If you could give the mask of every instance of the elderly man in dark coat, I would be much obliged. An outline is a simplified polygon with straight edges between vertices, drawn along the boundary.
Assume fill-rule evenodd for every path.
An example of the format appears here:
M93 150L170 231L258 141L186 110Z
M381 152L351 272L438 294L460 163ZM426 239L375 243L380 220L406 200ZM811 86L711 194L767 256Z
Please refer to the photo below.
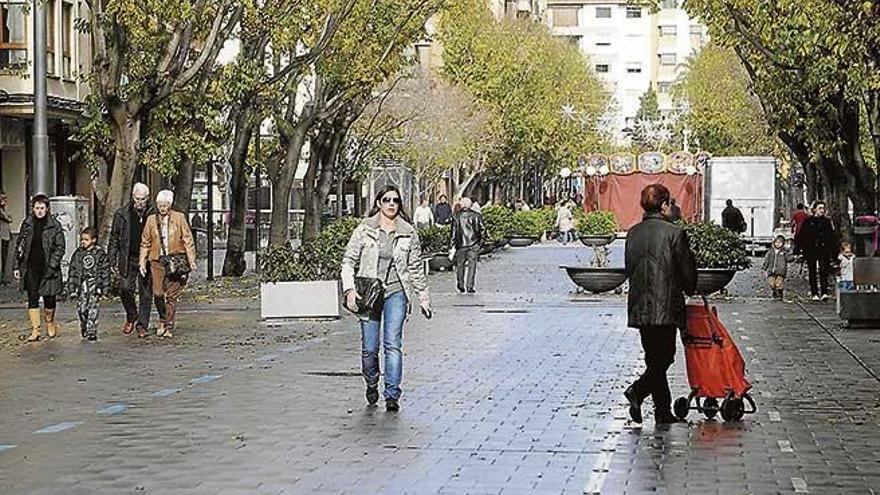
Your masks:
M643 220L628 232L625 250L625 270L630 283L628 298L628 326L638 329L645 354L646 371L625 392L632 421L642 423L641 403L649 394L653 397L656 424L665 424L679 421L671 412L671 395L666 372L674 361L676 330L686 326L685 295L695 292L697 274L695 259L684 231L669 221L670 207L670 192L661 184L651 184L641 192L641 204L645 212Z

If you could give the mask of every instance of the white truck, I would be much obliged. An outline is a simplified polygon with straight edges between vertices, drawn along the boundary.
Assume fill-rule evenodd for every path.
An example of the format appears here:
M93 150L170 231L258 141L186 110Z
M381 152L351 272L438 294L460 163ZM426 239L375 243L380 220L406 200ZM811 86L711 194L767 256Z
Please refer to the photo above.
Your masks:
M705 205L704 218L711 219L720 225L722 221L722 213L728 199L732 200L735 207L740 209L745 219L747 227L744 236L747 242L747 249L753 253L768 250L774 237L777 188L776 170L778 162L776 158L769 156L739 156L735 157L713 157L704 173L705 186L704 191Z

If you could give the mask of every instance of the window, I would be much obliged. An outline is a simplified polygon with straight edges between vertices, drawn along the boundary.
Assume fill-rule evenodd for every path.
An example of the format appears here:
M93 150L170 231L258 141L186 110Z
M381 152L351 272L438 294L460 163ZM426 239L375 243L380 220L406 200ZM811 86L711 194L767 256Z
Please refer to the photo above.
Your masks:
M662 8L665 9L673 9L677 8L677 4L678 4L677 0L663 0L662 3Z
M55 12L56 4L56 0L50 0L45 4L47 19L47 72L50 76L56 74L55 52L56 42L56 29L55 25L56 19Z
M659 55L661 65L676 65L676 53L664 53Z
M637 6L626 6L626 18L642 18L642 8Z
M568 43L570 45L577 48L580 47L581 36L571 35L573 36L567 36L563 37Z
M677 29L676 25L664 25L660 26L660 32L661 36L673 36L677 34Z
M0 4L0 67L9 68L23 68L27 62L26 27L24 14L25 4Z
M673 83L671 82L658 82L658 93L663 94L667 94L671 92L671 90Z
M579 9L575 7L551 7L552 17L552 21L553 27L578 27L578 15Z
M596 18L611 18L611 7L596 7Z
M641 63L637 62L633 62L635 63L627 63L626 68L626 72L632 74L637 74L642 72L642 67Z
M609 73L610 69L610 68L609 64L599 64L595 65L595 71L598 73Z
M701 25L697 24L692 24L694 25L690 25L689 31L691 35L702 36L703 32L703 28Z
M62 42L62 73L65 78L72 78L72 48L73 26L73 5L66 2L62 4L62 22L61 26Z
M601 41L603 42L597 42L594 44L598 47L610 47L611 45L611 43L606 41Z

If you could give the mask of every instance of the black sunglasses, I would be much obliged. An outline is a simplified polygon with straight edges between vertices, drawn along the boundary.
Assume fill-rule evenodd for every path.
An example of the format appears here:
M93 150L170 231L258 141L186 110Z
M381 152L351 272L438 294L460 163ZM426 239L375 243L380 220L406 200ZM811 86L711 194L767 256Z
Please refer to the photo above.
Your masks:
M381 203L385 204L394 203L398 205L402 204L401 203L401 198L399 197L382 197L381 199Z

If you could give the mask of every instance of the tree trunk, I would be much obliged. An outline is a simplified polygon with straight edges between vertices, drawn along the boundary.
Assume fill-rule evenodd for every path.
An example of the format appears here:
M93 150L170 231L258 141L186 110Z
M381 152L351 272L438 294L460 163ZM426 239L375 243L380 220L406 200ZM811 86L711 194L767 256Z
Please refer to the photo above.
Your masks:
M190 157L186 157L181 163L174 181L174 197L173 208L177 211L182 212L188 219L192 195L195 173L195 165L193 161Z
M337 200L336 217L337 219L342 218L343 214L343 206L345 198L344 195L344 191L345 179L340 175L336 182L336 194Z
M295 177L295 173L299 165L302 149L305 143L308 132L314 120L313 116L304 114L299 117L299 121L285 144L285 153L280 170L276 174L272 181L273 201L270 223L270 231L269 242L270 246L281 246L289 242L289 214L290 196Z
M112 120L113 132L115 136L115 153L113 167L109 182L102 187L95 183L94 189L99 192L99 202L98 215L100 228L98 234L103 246L106 246L112 226L114 213L126 202L130 194L137 162L141 128L141 118L125 112L121 117ZM99 175L95 180L99 182L102 178ZM100 191L104 191L103 198L100 197Z
M304 215L302 237L303 243L313 239L316 237L320 229L321 206L318 202L318 196L316 188L316 180L318 176L318 169L320 165L320 151L323 146L323 136L320 134L311 140L309 163L303 182L304 186L303 193L303 201Z
M251 123L251 110L241 110L236 120L233 150L230 159L232 171L228 184L230 202L230 206L227 240L227 248L222 271L222 276L242 276L246 270L245 249L245 227L247 188L246 160L254 124Z

